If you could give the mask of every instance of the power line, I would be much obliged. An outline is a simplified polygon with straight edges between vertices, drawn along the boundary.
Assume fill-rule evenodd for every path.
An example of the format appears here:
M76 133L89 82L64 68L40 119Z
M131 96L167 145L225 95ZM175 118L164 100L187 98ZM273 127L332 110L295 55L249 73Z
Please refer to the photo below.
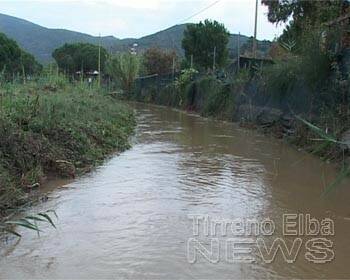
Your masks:
M196 16L200 14L209 9L217 4L223 0L218 0L200 10L194 14L184 19L178 23L179 24L184 23ZM173 43L173 48L176 48L178 51L178 47L176 45L175 47L174 39L171 34L167 33L167 35L169 38ZM170 28L175 25L171 25L173 26L168 27Z
M200 14L209 9L215 5L222 1L223 0L218 0L208 6L202 9L189 17L181 21L181 23L183 23L187 21Z

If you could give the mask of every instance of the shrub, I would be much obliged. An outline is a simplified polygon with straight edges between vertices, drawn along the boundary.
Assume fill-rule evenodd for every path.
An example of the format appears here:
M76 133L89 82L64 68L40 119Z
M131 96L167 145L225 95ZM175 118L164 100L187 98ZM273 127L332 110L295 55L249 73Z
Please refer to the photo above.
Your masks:
M234 94L230 84L225 84L219 80L212 77L205 77L198 81L198 95L201 96L196 99L202 99L197 106L201 106L200 111L204 116L208 116L215 117L221 119L232 119L233 117L235 107L234 98Z
M155 74L162 75L166 75L172 72L173 66L174 61L176 70L178 67L178 59L175 51L170 52L162 50L163 49L153 47L153 48L148 49L143 55L143 65L146 70L146 74L149 75Z

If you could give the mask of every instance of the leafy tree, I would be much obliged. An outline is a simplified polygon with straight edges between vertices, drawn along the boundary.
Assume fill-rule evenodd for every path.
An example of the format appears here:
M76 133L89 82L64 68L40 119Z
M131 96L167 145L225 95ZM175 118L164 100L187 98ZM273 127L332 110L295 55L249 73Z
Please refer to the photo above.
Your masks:
M262 0L261 2L268 7L268 20L273 23L287 22L291 17L296 24L300 23L299 22L308 20L310 24L314 24L327 21L332 19L340 15L345 4L346 7L348 1L342 0L326 0L322 1L288 0Z
M32 55L22 50L14 40L10 39L4 34L0 32L0 67L1 67L0 71L4 71L7 76L14 74L22 74L24 70L26 75L30 75L38 73L42 67L35 59Z
M229 41L229 33L223 24L221 24L216 21L206 20L197 24L188 24L187 28L184 32L184 37L182 43L182 45L185 51L185 55L187 60L191 60L191 55L193 55L193 60L195 64L202 67L207 69L213 66L214 54L214 47L216 50L216 55L215 59L217 67L222 67L226 64L228 56L228 52L227 45Z
M144 65L146 71L148 75L157 74L168 74L172 72L174 58L175 60L176 65L178 60L178 59L175 51L170 52L164 51L159 48L154 47L149 49L144 53L143 58L143 67Z
M59 48L54 51L52 55L56 61L60 69L72 74L82 70L85 72L90 71L98 70L99 46L87 43L77 43L73 44L66 44ZM103 71L108 55L107 51L101 46L101 71Z
M21 50L15 41L8 38L5 34L1 33L0 36L0 56L1 68L5 68L5 71L18 72L20 69L20 64Z
M262 0L261 2L268 7L268 20L273 23L289 22L281 37L281 41L290 41L294 40L298 43L302 43L301 38L303 33L310 32L310 29L317 28L323 23L327 22L340 16L343 11L349 5L348 1L342 0L307 1L303 0Z
M140 64L139 58L135 55L128 53L122 53L111 57L107 62L106 66L107 72L112 78L117 80L121 85L122 89L130 93L139 70Z

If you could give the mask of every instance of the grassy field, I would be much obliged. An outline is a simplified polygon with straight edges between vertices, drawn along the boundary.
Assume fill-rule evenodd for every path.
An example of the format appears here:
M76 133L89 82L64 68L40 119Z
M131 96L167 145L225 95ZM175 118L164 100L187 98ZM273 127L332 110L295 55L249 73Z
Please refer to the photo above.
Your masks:
M33 186L37 186L48 177L73 177L80 173L84 172L113 152L126 150L129 146L128 138L133 131L135 123L132 111L105 93L78 83L74 85L69 83L61 76L47 76L32 82L28 82L24 85L17 83L1 83L0 92L0 211L15 207L24 202L25 193Z

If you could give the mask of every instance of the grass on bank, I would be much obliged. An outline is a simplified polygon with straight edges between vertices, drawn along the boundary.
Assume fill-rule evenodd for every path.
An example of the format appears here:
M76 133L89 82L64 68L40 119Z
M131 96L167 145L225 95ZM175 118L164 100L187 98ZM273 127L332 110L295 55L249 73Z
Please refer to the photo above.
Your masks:
M123 151L129 147L128 138L134 127L134 117L132 111L104 93L96 91L83 83L71 84L62 76L46 76L32 82L27 82L24 86L17 83L1 83L0 92L0 211L21 205L25 193L30 187L41 182L47 176L74 177L76 173L82 172L98 162L114 151Z

